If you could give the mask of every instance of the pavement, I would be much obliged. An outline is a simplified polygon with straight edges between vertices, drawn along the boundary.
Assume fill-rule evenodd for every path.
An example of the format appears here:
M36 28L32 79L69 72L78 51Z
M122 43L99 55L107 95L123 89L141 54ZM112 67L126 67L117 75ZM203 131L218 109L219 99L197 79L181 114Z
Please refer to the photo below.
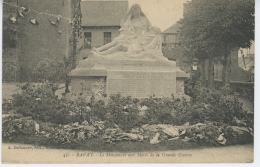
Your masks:
M20 91L20 88L18 87L18 83L2 83L2 99L10 99L12 96L12 94L17 93L21 92Z
M242 145L211 148L198 149L184 150L158 151L140 152L96 152L80 150L50 149L43 147L36 147L32 145L19 144L9 143L2 143L2 163L75 163L79 164L84 163L249 163L253 162L254 158L254 149L253 145Z

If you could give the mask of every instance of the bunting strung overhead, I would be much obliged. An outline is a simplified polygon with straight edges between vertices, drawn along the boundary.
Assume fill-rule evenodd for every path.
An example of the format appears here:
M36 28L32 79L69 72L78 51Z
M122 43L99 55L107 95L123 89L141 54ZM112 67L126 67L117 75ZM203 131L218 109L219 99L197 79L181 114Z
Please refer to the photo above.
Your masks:
M57 27L57 23L55 23L58 22L62 19L68 20L68 23L71 24L73 23L71 19L66 17L64 17L60 15L56 15L44 12L39 12L33 9L29 9L25 7L21 6L14 5L6 2L3 2L3 4L11 6L17 8L18 12L18 17L15 17L12 13L9 18L10 20L13 24L17 23L19 17L24 18L27 13L32 12L36 13L36 14L49 16L57 18L56 19L56 21L57 22L55 22L50 20L51 19L48 19L51 25L53 25ZM29 20L31 24L35 25L39 25L39 22L34 18Z

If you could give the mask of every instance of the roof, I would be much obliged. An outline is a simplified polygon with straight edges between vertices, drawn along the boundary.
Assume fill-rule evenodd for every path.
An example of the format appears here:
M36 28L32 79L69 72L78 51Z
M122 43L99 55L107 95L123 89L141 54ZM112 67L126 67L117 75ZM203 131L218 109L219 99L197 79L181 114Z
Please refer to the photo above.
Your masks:
M119 26L121 21L125 15L128 9L128 1L116 1L112 0L108 1L109 0L103 1L91 1L87 0L89 1L83 1L81 2L82 20L82 26Z
M176 23L164 31L163 34L168 33L179 33L181 26L181 24L177 22L178 23Z

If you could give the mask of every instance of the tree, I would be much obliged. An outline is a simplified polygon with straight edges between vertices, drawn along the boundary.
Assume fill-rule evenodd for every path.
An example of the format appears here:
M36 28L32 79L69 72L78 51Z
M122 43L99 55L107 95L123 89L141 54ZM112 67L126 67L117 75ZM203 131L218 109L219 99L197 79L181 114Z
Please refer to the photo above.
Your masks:
M73 8L72 6L73 10L73 15L71 31L71 35L70 42L71 50L70 55L72 58L72 63L71 65L73 69L76 67L76 60L77 48L77 44L78 40L82 34L81 29L82 29L81 24L81 20L82 16L80 2L81 4L81 0L77 0L73 1Z
M213 64L214 59L222 60L223 65L223 69L222 80L224 86L229 86L230 76L230 70L231 60L230 55L231 51L236 48L243 47L248 47L251 45L251 41L254 40L254 0L214 0L216 1L208 0L193 0L187 4L186 8L186 12L184 18L180 22L182 25L181 32L180 32L182 39L182 44L190 48L195 52L199 53L199 57L202 61L209 60L209 83L214 83L214 72L212 72ZM210 84L211 88L213 86Z
M69 89L68 89L70 81L70 79L68 75L70 70L76 68L76 63L77 45L78 39L79 39L82 33L81 30L82 29L81 24L81 20L82 16L80 2L81 4L81 0L75 0L74 3L74 8L73 16L71 33L70 44L71 49L70 52L70 57L63 57L63 59L65 66L66 70L65 89L65 93L69 93Z

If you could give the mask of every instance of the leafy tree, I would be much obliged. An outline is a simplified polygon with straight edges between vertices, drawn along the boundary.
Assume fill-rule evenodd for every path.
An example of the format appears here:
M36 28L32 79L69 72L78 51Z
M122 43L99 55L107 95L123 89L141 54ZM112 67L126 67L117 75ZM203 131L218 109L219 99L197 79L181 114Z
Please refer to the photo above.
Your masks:
M254 0L193 0L187 4L186 8L186 12L183 19L179 22L182 24L181 32L182 40L182 44L185 45L193 51L197 53L198 58L203 61L209 59L209 85L211 88L214 81L214 67L213 60L217 58L219 60L223 63L223 71L222 78L224 86L229 86L230 76L231 68L230 70L231 60L230 53L235 49L241 47L245 48L250 46L253 39L254 41Z

